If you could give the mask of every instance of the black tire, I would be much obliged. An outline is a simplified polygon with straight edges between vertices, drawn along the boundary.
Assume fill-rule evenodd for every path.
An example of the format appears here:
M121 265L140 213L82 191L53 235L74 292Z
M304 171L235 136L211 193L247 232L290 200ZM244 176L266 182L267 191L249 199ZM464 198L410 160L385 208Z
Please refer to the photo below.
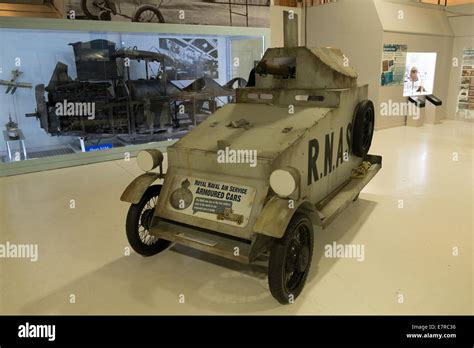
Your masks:
M111 21L112 18L111 15L110 11L101 11L99 15L99 20L104 21Z
M369 100L363 100L356 106L354 118L353 122L352 135L352 153L357 156L363 158L367 155L371 145L374 129L374 107L373 103Z
M153 185L146 190L140 202L131 205L128 212L126 220L126 234L129 242L134 251L143 256L152 256L168 248L171 242L166 240L160 239L150 235L149 230L154 211L158 197L161 191L161 185Z
M156 6L150 5L143 5L142 7L141 5L133 15L132 20L134 22L144 22L161 23L165 23L165 20L161 12ZM147 20L143 20L145 19L141 17L143 13L149 11L153 13L154 15L153 17Z
M97 1L99 0L81 0L81 8L85 15L90 19L95 20L99 20L99 16L101 11L103 11L99 8L94 6L92 2ZM104 2L104 6L106 6L107 1L102 1Z
M279 303L284 304L292 303L301 293L305 284L309 271L311 263L313 250L313 226L311 221L305 214L295 213L288 226L283 238L275 240L270 251L270 255L268 273L268 281L271 294Z

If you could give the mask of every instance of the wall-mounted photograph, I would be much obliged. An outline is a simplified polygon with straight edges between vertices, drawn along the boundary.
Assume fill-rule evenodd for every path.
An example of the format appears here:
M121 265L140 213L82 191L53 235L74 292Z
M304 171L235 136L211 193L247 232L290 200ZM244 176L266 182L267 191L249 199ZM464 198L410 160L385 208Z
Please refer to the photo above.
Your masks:
M158 23L190 24L236 26L259 27L269 27L269 14L270 0L66 0L66 13L68 18L75 19L110 21L124 21Z

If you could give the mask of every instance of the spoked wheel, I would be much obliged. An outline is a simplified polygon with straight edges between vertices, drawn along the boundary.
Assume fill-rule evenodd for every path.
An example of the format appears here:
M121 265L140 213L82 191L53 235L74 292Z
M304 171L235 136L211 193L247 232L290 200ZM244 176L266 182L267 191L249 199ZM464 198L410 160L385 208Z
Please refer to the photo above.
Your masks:
M300 213L296 213L289 224L283 238L275 241L271 249L270 256L268 274L268 279L270 291L273 297L282 304L292 303L299 295L304 287L311 263L313 250L313 228L312 223L306 215Z
M135 22L143 22L160 23L164 23L165 21L163 16L160 10L156 7L152 5L144 5L140 7L139 7L132 17L132 21Z
M158 238L150 234L150 229L155 209L161 189L161 185L155 185L149 187L145 192L140 202L131 205L128 212L126 222L126 230L127 238L130 244L135 251L143 256L149 256L154 255L166 249L171 243L171 242Z
M108 9L110 4L110 1L106 0L81 0L81 8L84 13L89 19L98 20L105 15L103 13L104 9Z
M353 128L352 151L355 155L363 158L368 152L370 148L374 130L374 108L373 103L369 100L362 100L357 106L355 112Z
M104 21L111 21L112 17L110 11L101 11L99 14L99 20Z

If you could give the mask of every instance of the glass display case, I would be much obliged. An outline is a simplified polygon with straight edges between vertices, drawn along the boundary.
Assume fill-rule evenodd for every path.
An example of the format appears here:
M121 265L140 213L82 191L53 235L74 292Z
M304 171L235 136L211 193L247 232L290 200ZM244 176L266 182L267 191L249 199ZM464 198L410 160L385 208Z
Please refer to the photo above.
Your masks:
M9 48L0 52L0 119L3 129L3 137L0 147L0 168L6 169L5 164L63 156L68 160L61 164L60 157L55 158L54 167L74 165L74 154L81 155L81 163L87 163L87 154L96 158L98 152L109 154L103 159L111 159L110 154L117 154L117 158L123 157L123 152L135 150L141 144L156 142L164 146L181 137L220 107L234 100L236 88L245 87L250 71L264 53L266 29L255 29L257 33L242 35L242 28L222 28L223 34L219 34L219 27L207 28L217 34L200 34L197 26L183 26L188 33L171 33L169 28L162 33L156 31L155 25L147 25L147 31L141 32L132 31L102 30L84 31L67 29L68 21L63 21L65 29L0 28L0 46ZM3 171L3 175L14 174L15 170ZM28 165L28 171L35 171L36 166ZM81 27L86 27L89 22L81 21Z

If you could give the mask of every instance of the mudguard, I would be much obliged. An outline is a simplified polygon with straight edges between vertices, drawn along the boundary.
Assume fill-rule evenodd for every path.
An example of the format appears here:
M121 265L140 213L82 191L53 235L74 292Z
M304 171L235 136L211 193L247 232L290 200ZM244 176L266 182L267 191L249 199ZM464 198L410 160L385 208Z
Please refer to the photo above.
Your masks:
M277 196L273 196L267 203L262 210L254 226L253 232L277 238L282 238L290 221L296 211L306 213L313 223L314 224L318 224L318 215L315 206L308 201L304 200L295 200L290 203L291 199L280 198Z
M161 176L159 173L153 173L149 172L143 174L139 176L130 183L124 191L121 196L120 200L126 202L135 204L139 202L147 188Z

